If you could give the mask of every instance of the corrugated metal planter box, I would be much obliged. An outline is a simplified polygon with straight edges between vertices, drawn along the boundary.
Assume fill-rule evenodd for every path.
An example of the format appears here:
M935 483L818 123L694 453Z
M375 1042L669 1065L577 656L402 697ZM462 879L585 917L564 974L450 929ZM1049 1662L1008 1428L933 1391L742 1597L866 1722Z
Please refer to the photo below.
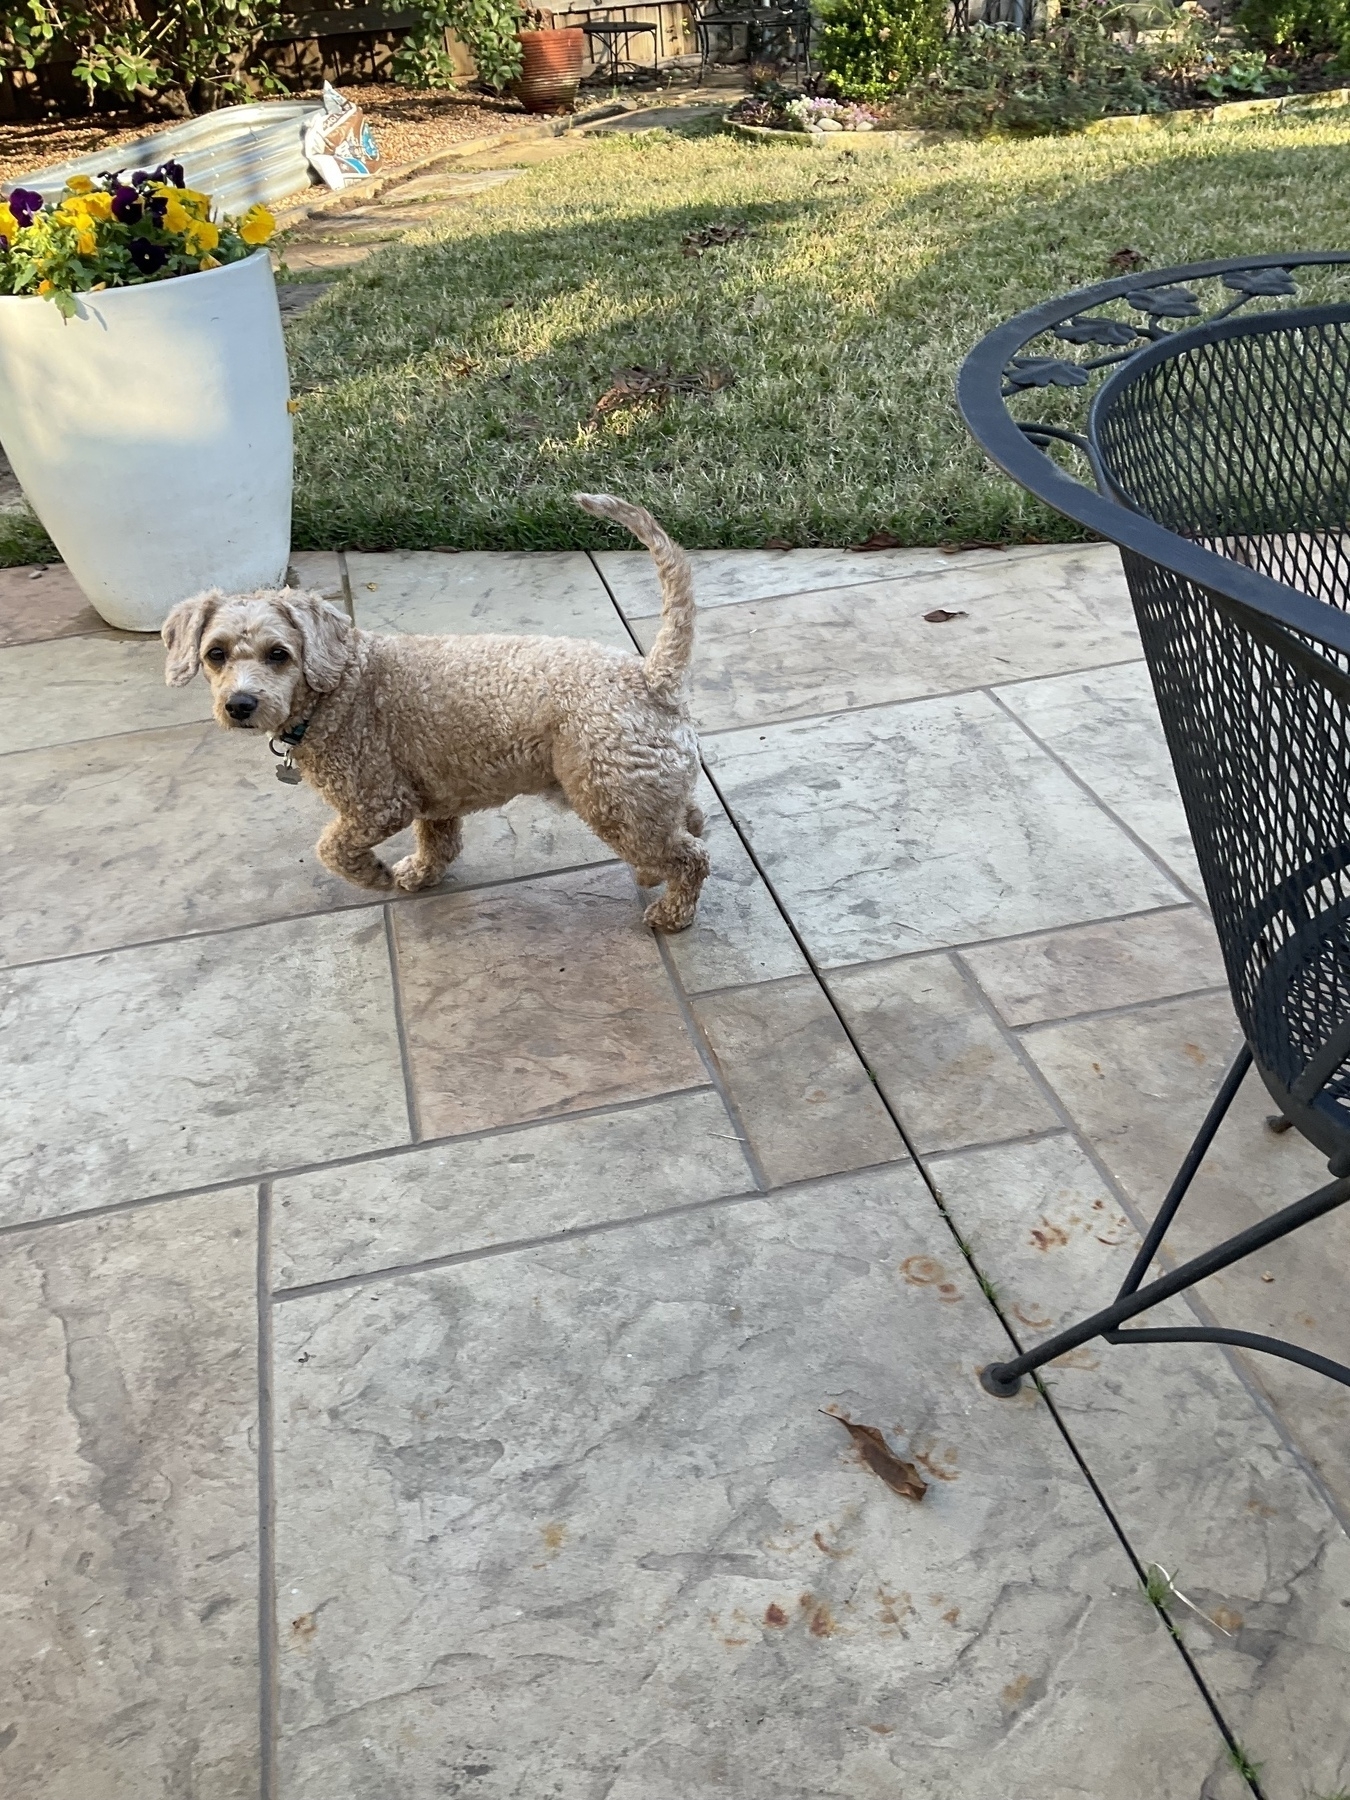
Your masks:
M150 169L174 159L182 165L187 186L212 196L215 214L239 214L255 203L268 204L304 187L314 179L303 151L304 122L317 110L308 102L268 102L227 107L130 143L118 145L24 176L12 184L39 191L46 198L57 198L71 174L97 175L106 170Z

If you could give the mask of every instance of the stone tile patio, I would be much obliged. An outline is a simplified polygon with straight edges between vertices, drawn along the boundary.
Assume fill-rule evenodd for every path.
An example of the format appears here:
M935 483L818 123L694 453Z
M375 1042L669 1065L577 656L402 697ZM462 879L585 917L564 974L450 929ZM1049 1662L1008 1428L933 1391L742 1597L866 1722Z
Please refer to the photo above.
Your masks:
M1350 1394L1299 1370L1196 1347L1084 1348L1051 1369L1051 1398L988 1399L978 1367L1110 1297L1230 1055L1236 1032L1113 550L704 553L694 556L704 614L696 675L713 873L695 929L663 943L644 931L632 878L575 819L527 801L474 821L442 891L385 902L331 879L313 857L322 804L273 781L267 753L208 724L204 689L165 690L157 646L101 629L62 570L0 572L0 1025L1 1791L20 1800L507 1800L1234 1800L1246 1793L1217 1720L1260 1769L1267 1800L1329 1800L1350 1788ZM645 555L297 555L297 572L380 630L542 629L647 643L658 601ZM1350 1217L1333 1217L1172 1308L1350 1353ZM1181 1256L1319 1183L1320 1161L1248 1088L1173 1234ZM880 1427L930 1484L917 1506L878 1481L828 1411ZM1176 1579L1175 1642L1139 1585L1151 1563Z

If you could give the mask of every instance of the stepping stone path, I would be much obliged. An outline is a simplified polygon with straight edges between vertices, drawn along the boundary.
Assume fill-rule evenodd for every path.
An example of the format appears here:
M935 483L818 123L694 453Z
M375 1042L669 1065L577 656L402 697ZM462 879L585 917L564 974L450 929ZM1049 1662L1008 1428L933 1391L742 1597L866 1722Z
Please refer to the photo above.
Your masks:
M727 103L725 94L712 101L696 92L676 103L632 109L552 137L516 139L466 153L462 147L441 166L388 186L382 193L352 204L315 205L282 219L284 233L278 238L277 261L285 276L279 287L283 320L291 319L321 298L332 278L362 262L376 248L438 224L453 210L525 172L528 167L579 151L591 133L616 130L628 133L669 127L722 109Z

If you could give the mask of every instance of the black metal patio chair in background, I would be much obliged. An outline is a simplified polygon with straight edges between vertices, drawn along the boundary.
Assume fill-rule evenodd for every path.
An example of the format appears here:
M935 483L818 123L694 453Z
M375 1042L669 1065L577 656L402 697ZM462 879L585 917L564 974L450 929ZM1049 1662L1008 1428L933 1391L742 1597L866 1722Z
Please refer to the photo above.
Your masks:
M1050 505L1119 547L1163 724L1245 1042L1156 1216L1114 1304L981 1374L988 1392L1010 1397L1032 1371L1086 1342L1223 1344L1279 1356L1350 1386L1350 1368L1300 1346L1260 1334L1205 1325L1148 1327L1130 1320L1350 1201L1350 360L1350 304L1297 305L1299 275L1325 284L1350 253L1306 253L1199 264L1125 277L1036 306L988 334L965 361L957 393L966 424L995 464ZM1253 1065L1286 1120L1328 1158L1329 1183L1150 1282L1146 1273L1241 1083ZM1090 400L1085 423L1015 418L1036 392L1061 396L1044 410L1066 419L1069 400ZM1097 486L1078 480L1049 453L1059 443L1083 455Z
M697 0L692 9L695 35L700 54L699 84L706 82L716 54L733 55L738 31L744 31L747 62L761 58L788 65L801 80L809 76L812 17L810 5L799 0Z

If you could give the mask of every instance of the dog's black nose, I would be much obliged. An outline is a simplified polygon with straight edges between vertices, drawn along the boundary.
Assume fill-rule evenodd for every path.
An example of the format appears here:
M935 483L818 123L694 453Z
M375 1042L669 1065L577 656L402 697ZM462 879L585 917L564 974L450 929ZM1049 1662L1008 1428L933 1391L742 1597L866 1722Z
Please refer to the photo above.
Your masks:
M250 718L257 709L258 703L256 696L246 693L239 693L232 696L225 704L225 710L230 717L241 722Z

